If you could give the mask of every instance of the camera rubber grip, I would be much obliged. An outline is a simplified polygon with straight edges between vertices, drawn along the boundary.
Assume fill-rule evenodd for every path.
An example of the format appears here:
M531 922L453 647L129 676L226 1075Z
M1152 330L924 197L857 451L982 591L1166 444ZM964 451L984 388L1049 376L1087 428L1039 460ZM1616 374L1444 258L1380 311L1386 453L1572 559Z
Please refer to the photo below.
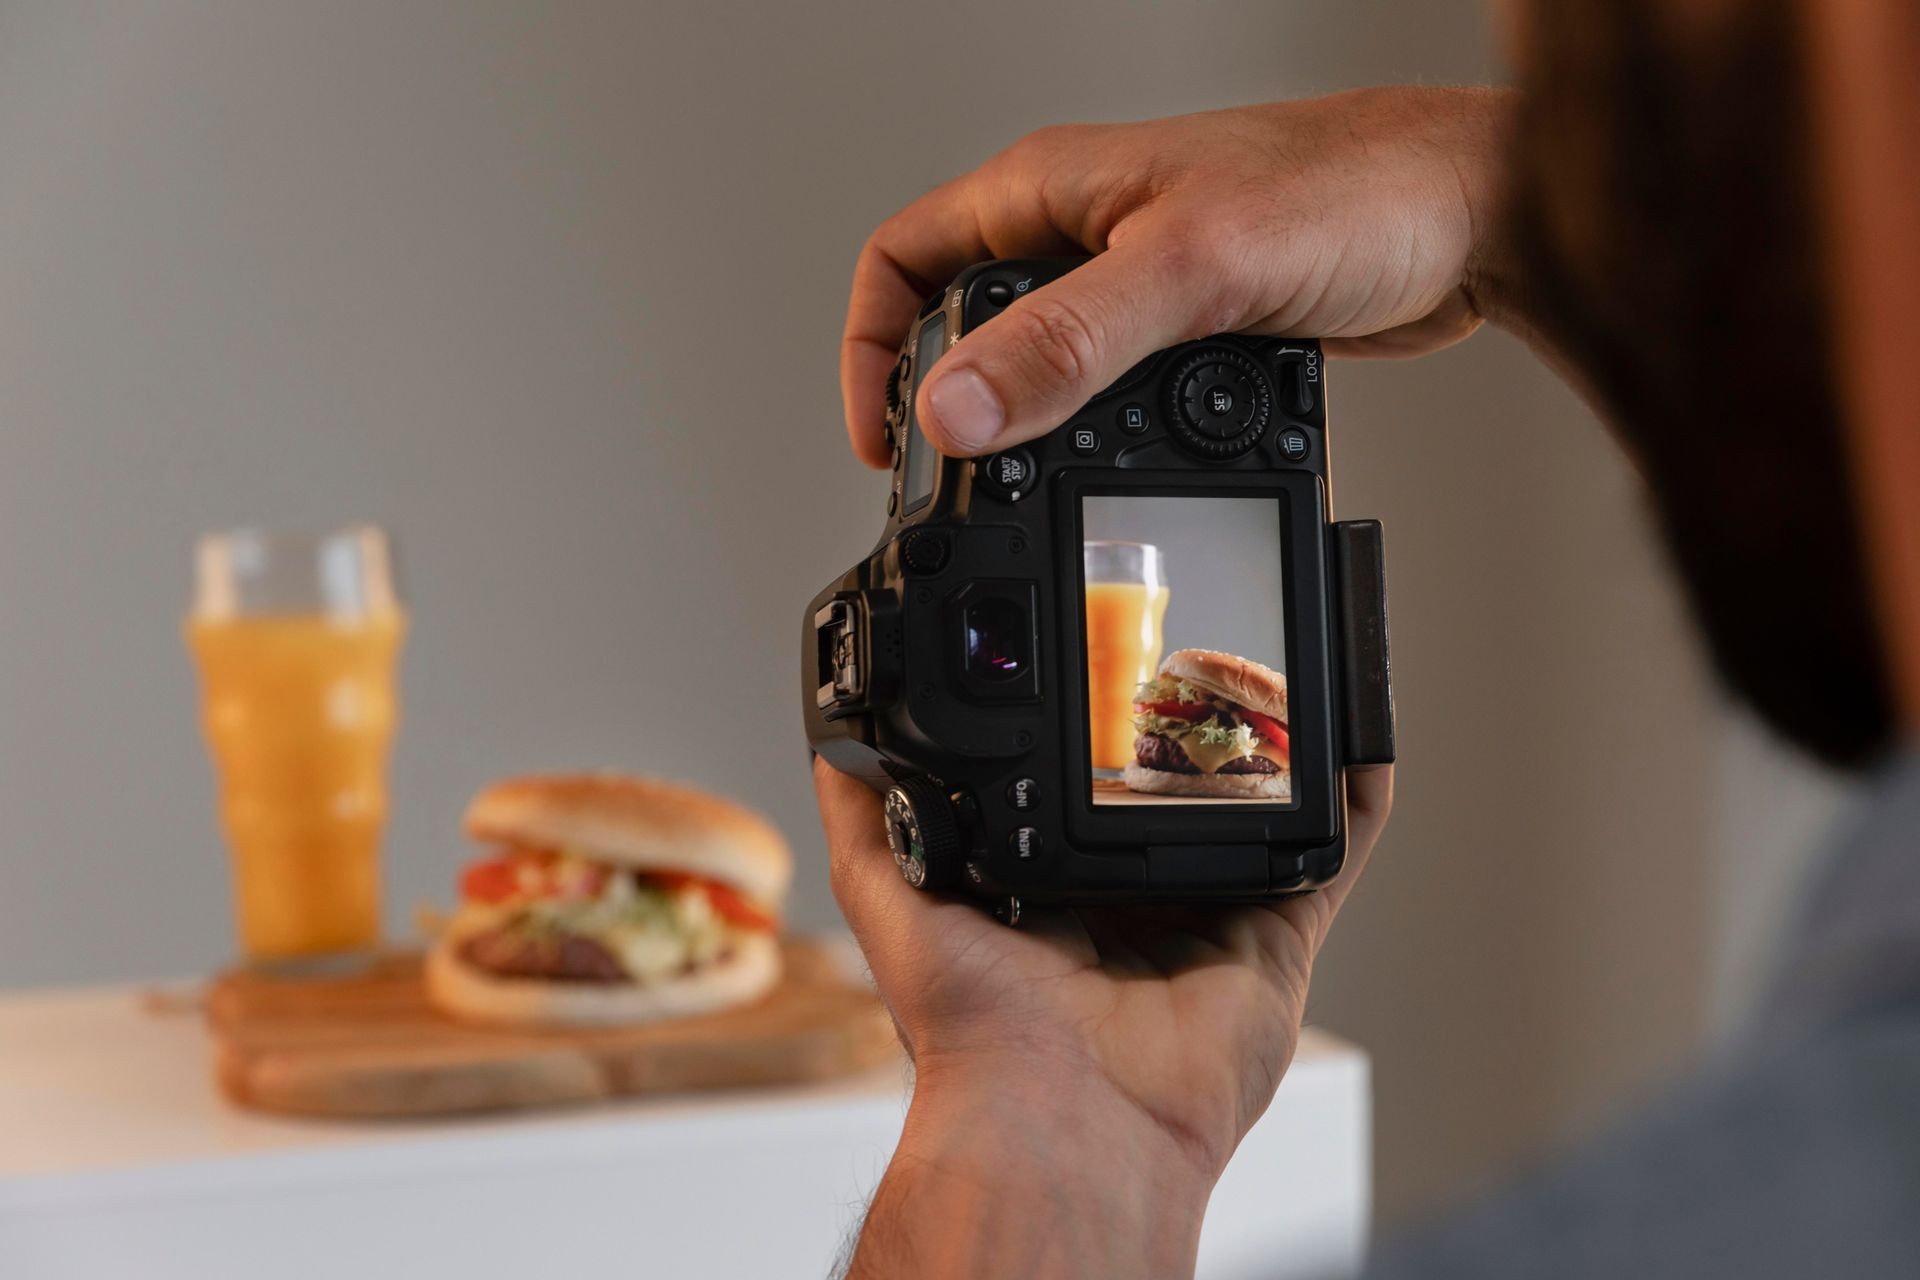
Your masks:
M1378 520L1339 521L1330 526L1341 677L1340 708L1344 765L1386 765L1395 761L1395 725L1389 652L1383 528Z

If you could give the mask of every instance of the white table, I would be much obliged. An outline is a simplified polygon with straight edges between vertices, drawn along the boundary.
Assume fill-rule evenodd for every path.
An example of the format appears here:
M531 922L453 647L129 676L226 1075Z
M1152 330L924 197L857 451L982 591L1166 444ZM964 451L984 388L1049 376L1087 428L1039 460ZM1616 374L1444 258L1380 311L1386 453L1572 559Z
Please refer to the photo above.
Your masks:
M103 988L0 996L0 1275L13 1280L270 1277L280 1280L594 1274L768 1280L823 1277L886 1162L904 1115L903 1071L896 1067L826 1087L695 1096L503 1118L367 1124L286 1120L246 1113L223 1103L209 1084L206 1038L193 1012L154 1012L135 988ZM1211 1280L1340 1275L1358 1265L1369 1216L1368 1062L1355 1047L1311 1031L1272 1108L1247 1139L1215 1193L1203 1235L1200 1275Z

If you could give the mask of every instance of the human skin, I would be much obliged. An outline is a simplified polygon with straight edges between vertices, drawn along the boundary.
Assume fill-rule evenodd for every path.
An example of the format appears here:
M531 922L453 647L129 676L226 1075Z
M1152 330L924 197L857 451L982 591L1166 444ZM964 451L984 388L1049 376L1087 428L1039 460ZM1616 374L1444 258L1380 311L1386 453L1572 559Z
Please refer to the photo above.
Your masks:
M890 461L882 433L884 382L905 331L926 296L972 262L998 257L1079 252L1099 255L1073 273L1018 301L945 354L921 390L920 421L945 452L967 457L1048 432L1146 353L1214 332L1241 331L1320 337L1331 355L1419 355L1468 337L1497 304L1502 265L1485 230L1496 209L1512 98L1489 89L1380 89L1126 125L1055 127L1029 135L969 174L943 185L880 224L856 264L840 364L848 429L856 455L877 468Z
M1539 341L1495 217L1510 99L1492 92L1390 90L1131 126L1044 132L884 223L859 262L842 360L849 430L859 456L881 466L881 380L922 296L969 262L996 256L1089 250L1102 256L963 340L929 379L921 409L946 450L971 455L1043 433L1145 353L1222 329L1325 335L1337 354L1418 354L1460 339L1488 320ZM859 784L816 767L838 896L920 1071L903 1139L870 1209L850 1275L1138 1277L1190 1274L1206 1196L1237 1141L1265 1105L1290 1059L1314 957L1387 816L1391 775L1381 770L1351 778L1351 862L1331 891L1254 912L1050 913L1011 933L967 907L917 895L900 883L886 854L877 801ZM1920 20L1894 0L1822 5L1803 0L1801 13L1817 107L1821 188L1853 466L1885 644L1907 733L1920 726L1920 442L1912 417L1920 398L1920 258L1910 229L1920 224L1920 167L1910 141L1920 127ZM1683 0L1664 11L1676 35L1701 34L1741 0Z
M833 886L916 1066L915 1094L901 1142L871 1206L850 1275L1163 1277L1191 1272L1206 1199L1236 1144L1265 1108L1293 1056L1314 958L1368 858L1391 806L1391 769L1347 772L1348 858L1340 878L1318 893L1253 907L1035 911L1010 931L972 906L918 893L901 881L888 854L877 796L818 762L815 779L833 860ZM970 454L1043 434L1146 353L1221 330L1319 335L1335 355L1415 355L1462 340L1498 309L1503 265L1484 237L1498 201L1510 95L1492 90L1378 90L1138 125L1047 130L912 205L879 228L858 264L842 360L850 437L861 458L882 464L882 381L925 294L968 263L990 257L1086 250L1099 256L981 327L945 355L925 387L922 420L948 453ZM997 405L980 431L979 386Z

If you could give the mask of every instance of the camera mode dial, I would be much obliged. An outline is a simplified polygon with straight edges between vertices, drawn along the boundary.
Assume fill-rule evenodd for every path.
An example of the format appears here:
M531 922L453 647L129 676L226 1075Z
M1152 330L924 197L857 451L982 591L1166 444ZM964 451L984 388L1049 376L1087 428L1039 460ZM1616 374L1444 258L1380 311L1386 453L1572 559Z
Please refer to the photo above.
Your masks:
M1251 357L1231 347L1206 347L1192 353L1174 366L1168 382L1173 436L1190 451L1208 459L1227 460L1244 454L1258 444L1272 417L1272 389L1265 374Z
M886 794L884 806L888 841L903 878L913 887L929 891L948 888L958 880L962 841L953 806L943 790L925 778L912 778L895 785Z

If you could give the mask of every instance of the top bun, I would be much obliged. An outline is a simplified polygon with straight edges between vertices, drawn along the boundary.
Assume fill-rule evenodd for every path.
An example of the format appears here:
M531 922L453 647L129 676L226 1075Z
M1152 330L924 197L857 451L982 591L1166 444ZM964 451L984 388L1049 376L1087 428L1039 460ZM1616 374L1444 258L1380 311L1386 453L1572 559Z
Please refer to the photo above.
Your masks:
M590 859L641 870L685 872L727 884L761 904L778 904L792 879L791 855L780 833L760 815L693 787L609 773L522 777L504 780L482 790L469 804L464 820L467 833L478 841L570 850Z
M1252 660L1221 652L1201 649L1183 649L1167 655L1161 665L1161 674L1185 680L1248 708L1286 723L1288 714L1287 684L1284 675Z

